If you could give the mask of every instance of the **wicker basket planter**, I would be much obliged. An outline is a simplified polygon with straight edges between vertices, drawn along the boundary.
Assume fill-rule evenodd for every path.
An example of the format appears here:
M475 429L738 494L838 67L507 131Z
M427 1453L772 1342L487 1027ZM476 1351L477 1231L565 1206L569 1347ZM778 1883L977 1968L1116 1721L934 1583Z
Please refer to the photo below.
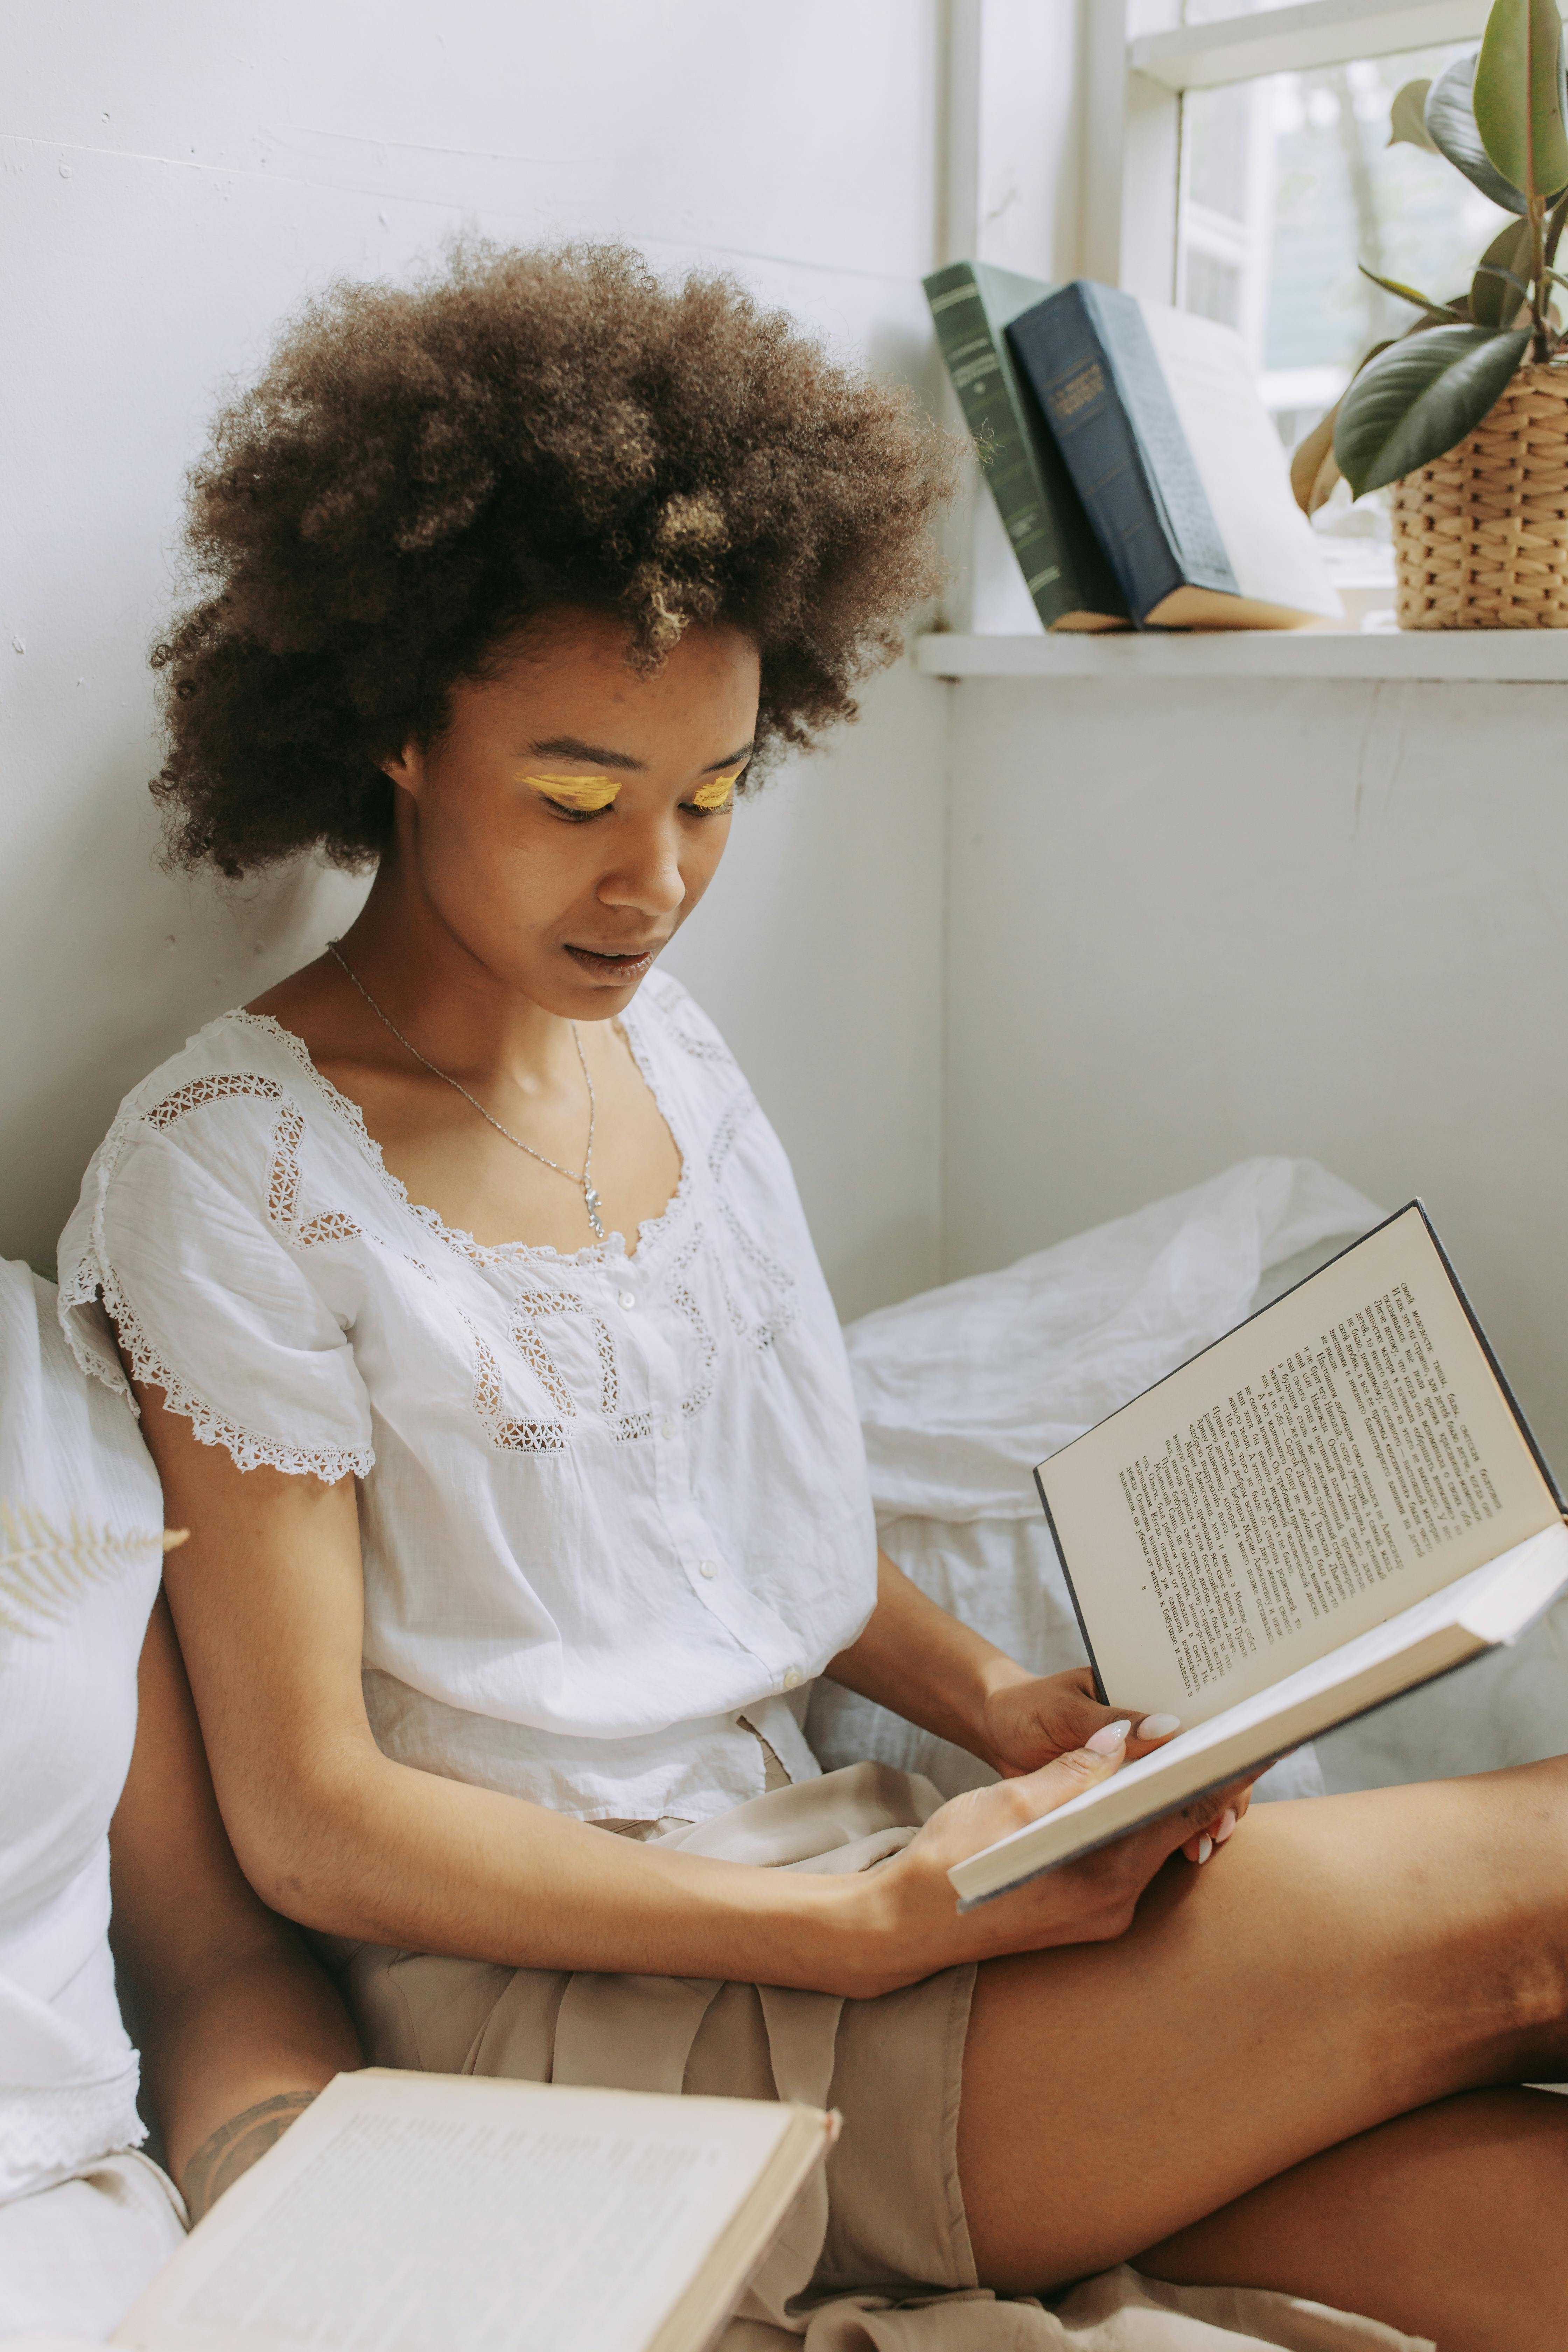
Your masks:
M1394 484L1392 500L1398 625L1405 629L1525 627L1568 628L1568 365L1529 364L1520 370L1504 394L1475 430L1446 456Z

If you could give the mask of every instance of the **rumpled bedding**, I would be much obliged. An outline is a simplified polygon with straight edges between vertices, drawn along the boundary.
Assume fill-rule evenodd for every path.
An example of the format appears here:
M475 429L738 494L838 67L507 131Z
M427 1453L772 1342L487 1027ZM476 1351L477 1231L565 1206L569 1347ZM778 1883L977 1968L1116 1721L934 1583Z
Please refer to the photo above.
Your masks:
M1247 1160L1208 1181L986 1275L950 1285L862 1318L845 1333L865 1431L880 1537L890 1556L940 1603L1042 1674L1083 1663L1083 1646L1031 1475L1034 1466L1348 1245L1385 1213L1311 1160L1272 1157ZM1495 1769L1563 1752L1568 1718L1568 1602L1563 1602L1523 1641L1346 1727L1276 1767L1258 1786L1257 1799L1317 1794ZM869 1758L924 1774L950 1795L991 1777L975 1759L830 1683L816 1685L807 1734L826 1768Z
M1126 1402L1367 1231L1384 1213L1362 1194L1308 1159L1254 1158L1202 1184L991 1273L950 1285L863 1318L845 1333L866 1437L880 1539L890 1556L934 1600L1039 1673L1055 1672L1085 1662L1073 1609L1032 1478L1033 1466ZM973 1758L832 1683L820 1682L814 1694L806 1731L826 1769L868 1757L927 1775L948 1795L992 1777ZM1303 1749L1265 1776L1258 1797L1321 1794L1324 1783L1312 1750Z
M758 2323L736 2322L725 2334L718 2352L1439 2352L1433 2342L1294 2296L1251 2289L1171 2287L1122 2266L1084 2282L1048 2308L1032 2297L998 2299L984 2289L894 2305L876 2296L838 2298L812 2315L800 2337Z

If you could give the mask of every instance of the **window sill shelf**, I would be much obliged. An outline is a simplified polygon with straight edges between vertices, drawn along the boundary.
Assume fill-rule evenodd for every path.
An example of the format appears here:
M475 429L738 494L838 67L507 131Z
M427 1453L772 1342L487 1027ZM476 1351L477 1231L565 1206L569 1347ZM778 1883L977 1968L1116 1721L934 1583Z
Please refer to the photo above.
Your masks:
M1568 684L1568 631L1491 630L1366 633L1310 629L1286 631L1032 635L979 635L933 632L916 640L916 664L921 674L941 678L1063 678L1342 679Z

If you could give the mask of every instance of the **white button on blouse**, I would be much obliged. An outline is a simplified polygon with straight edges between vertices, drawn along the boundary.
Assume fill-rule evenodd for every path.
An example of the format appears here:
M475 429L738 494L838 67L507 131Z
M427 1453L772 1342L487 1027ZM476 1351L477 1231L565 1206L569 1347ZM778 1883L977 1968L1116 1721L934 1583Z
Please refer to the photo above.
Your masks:
M797 1780L817 1771L801 1731L805 1680L858 1635L875 1601L875 1530L860 1435L840 1333L782 1149L716 1032L674 980L651 974L622 1024L682 1157L679 1190L628 1256L620 1235L576 1254L477 1244L414 1202L384 1167L354 1107L317 1073L300 1042L270 1019L235 1013L213 1022L130 1096L90 1167L60 1252L62 1316L80 1361L119 1387L106 1307L135 1369L240 1465L359 1480L365 1585L364 1692L374 1734L393 1757L595 1819L707 1818L763 1790L763 1755L742 1715Z

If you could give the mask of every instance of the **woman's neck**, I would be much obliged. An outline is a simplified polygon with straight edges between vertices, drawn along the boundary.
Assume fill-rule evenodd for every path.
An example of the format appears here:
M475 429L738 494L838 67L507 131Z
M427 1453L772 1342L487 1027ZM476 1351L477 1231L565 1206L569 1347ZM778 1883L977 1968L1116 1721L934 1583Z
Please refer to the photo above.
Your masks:
M376 1009L442 1071L468 1079L502 1073L520 1083L548 1083L561 1070L578 1068L570 1022L501 982L454 934L395 845L384 856L362 912L338 943L342 960Z

